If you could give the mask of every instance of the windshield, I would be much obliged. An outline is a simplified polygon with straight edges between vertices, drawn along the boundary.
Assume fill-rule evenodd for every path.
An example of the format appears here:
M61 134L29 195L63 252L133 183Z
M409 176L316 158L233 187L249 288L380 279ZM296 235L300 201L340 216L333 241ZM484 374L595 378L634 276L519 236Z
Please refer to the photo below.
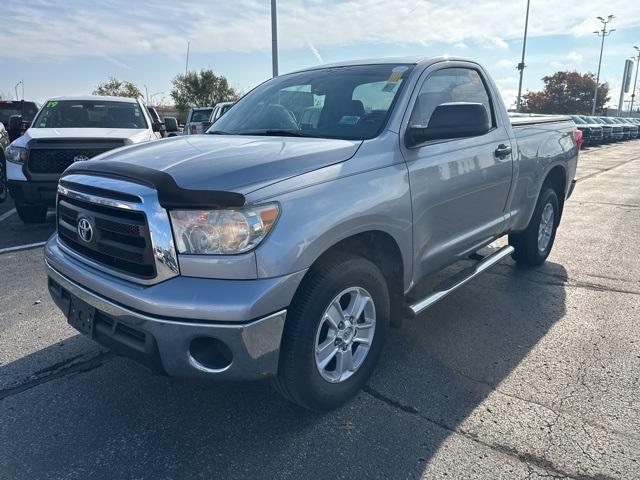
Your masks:
M208 122L210 119L213 109L201 109L199 110L193 110L191 117L190 122Z
M573 119L574 123L579 124L585 124L586 122L585 120L580 117L576 116L572 116L571 118Z
M377 136L384 126L400 89L412 66L401 64L363 65L320 69L281 76L264 83L245 96L210 128L208 133L316 137L363 140Z
M591 117L583 116L579 118L582 118L586 123L593 124L600 124L603 122L598 121L598 120Z
M63 100L58 101L54 100L47 102L38 115L32 128L110 128L133 129L147 129L147 123L137 102L126 102L93 100L87 101Z
M36 104L32 102L24 102L20 101L10 102L0 102L0 120L7 128L11 116L18 115L22 115L22 120L31 123L38 110Z

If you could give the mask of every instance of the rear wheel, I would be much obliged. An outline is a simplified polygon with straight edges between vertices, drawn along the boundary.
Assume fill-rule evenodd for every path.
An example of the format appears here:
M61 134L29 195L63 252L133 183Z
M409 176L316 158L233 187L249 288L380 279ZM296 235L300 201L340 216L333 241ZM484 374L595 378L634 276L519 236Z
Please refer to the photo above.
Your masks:
M377 363L389 323L389 294L385 280L379 269L370 261L354 255L337 254L311 270L297 294L288 313L282 343L278 376L274 381L274 386L279 393L289 400L305 408L315 410L329 410L342 404L352 397L363 387Z
M509 235L509 244L513 246L515 250L513 256L517 263L529 266L541 265L546 260L552 249L561 212L560 205L556 191L550 185L544 185L529 224L526 229L522 232Z
M43 223L46 221L47 211L47 206L35 205L16 205L16 210L19 217L24 223Z

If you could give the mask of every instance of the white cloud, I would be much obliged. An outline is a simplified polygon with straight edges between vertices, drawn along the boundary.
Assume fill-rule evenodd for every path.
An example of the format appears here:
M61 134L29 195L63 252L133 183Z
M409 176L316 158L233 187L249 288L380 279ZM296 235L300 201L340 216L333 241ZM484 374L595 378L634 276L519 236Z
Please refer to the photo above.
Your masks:
M567 61L572 64L581 64L584 58L583 55L579 54L578 52L572 51L566 56Z
M309 42L307 42L307 44L309 48L312 53L316 58L320 64L325 63L321 55L315 46Z
M455 48L458 49L466 49L469 47L463 42L458 42L452 46Z
M116 60L118 56L155 52L173 56L184 55L187 40L191 40L191 51L201 53L267 51L270 47L270 3L263 0L216 1L206 8L185 8L185 4L171 0L157 0L152 5L120 0L102 2L39 0L24 0L3 5L0 40L5 58L42 58L106 55ZM521 40L525 2L497 2L493 0L459 1L425 0L407 5L406 0L355 0L333 1L309 0L280 0L278 4L279 44L282 50L304 48L307 42L317 49L358 44L405 44L418 45L444 41L458 48L473 41L487 48L502 50L508 48L508 40ZM600 27L594 17L601 14L601 0L565 0L559 8L557 0L536 0L532 6L529 33L530 37L568 34L582 35ZM619 29L640 24L640 1L608 0L607 11L625 13L614 20L614 27Z

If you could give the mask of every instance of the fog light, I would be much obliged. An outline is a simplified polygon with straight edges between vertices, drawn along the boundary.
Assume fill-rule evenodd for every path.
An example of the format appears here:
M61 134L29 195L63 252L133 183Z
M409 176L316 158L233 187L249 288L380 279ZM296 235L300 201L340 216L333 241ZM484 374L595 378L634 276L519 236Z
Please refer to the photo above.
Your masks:
M197 337L191 341L189 348L189 358L191 365L202 371L210 373L222 372L231 366L233 355L229 347L224 342L212 337Z

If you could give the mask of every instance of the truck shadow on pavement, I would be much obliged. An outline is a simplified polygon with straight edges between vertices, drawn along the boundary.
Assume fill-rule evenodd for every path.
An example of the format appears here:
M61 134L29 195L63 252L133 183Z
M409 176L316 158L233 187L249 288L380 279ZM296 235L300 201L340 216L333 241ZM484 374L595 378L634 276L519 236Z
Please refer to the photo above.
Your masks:
M350 478L418 478L439 448L482 403L565 314L565 268L551 262L536 270L521 270L508 261L451 295L419 318L405 321L400 330L391 330L380 364L363 393L338 411L322 414L306 412L281 400L266 383L218 384L172 379L154 375L132 361L93 351L93 358L70 362L51 372L52 377L0 397L0 464L6 478ZM13 370L58 346L54 345L1 368Z

